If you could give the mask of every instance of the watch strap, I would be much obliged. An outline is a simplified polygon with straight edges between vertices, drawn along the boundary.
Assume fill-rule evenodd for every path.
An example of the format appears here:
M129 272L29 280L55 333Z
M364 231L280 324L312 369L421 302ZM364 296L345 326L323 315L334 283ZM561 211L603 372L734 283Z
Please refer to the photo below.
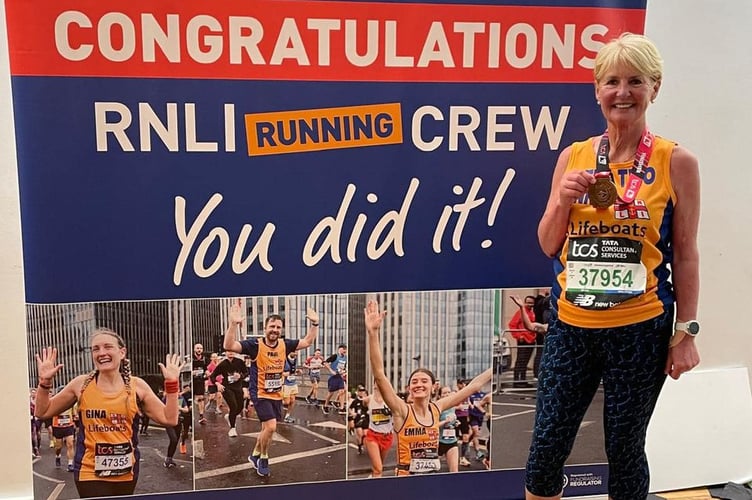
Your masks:
M682 332L688 335L693 337L697 335L697 333L692 333L689 328L691 323L699 323L695 320L690 320L685 322L681 322L677 321L674 326L674 331Z
M677 345L683 340L686 335L685 331L681 330L676 330L674 334L670 339L669 348L672 348Z

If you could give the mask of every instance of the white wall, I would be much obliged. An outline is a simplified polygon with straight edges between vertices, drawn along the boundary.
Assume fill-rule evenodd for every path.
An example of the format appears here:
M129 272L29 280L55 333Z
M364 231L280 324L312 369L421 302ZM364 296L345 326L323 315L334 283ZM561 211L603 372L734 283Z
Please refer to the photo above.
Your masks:
M20 224L14 131L13 127L4 3L0 1L0 326L3 338L3 361L0 365L0 378L3 388L4 419L0 428L0 443L5 452L0 453L0 468L3 472L3 483L0 487L0 497L32 497L30 427L28 405L28 390L25 383L16 382L28 379L25 319L24 315Z
M700 235L702 293L699 318L704 328L698 341L703 360L701 368L712 375L705 377L702 372L686 380L686 385L717 376L732 383L697 383L693 402L688 397L674 398L683 386L669 382L655 425L669 424L689 433L698 426L712 425L716 431L738 436L737 448L752 449L741 423L718 429L725 409L704 408L698 412L696 408L712 390L713 401L724 401L748 411L750 397L748 384L738 383L738 377L723 378L727 367L752 367L752 359L746 313L746 290L752 279L752 267L746 264L752 253L748 228L752 227L752 211L748 203L752 189L752 171L745 145L752 141L752 60L748 53L747 27L752 18L752 1L649 0L646 33L656 41L666 60L665 81L658 100L649 115L652 130L685 144L700 157L703 188L703 206ZM4 338L0 378L3 382L5 411L0 436L3 448L14 452L0 453L0 469L4 472L0 493L2 497L32 497L30 454L26 387L12 381L26 378L26 349L17 186L5 26L4 4L0 1L0 222L0 321ZM681 465L686 453L672 453L674 446L664 435L651 433L650 446L660 457L653 465L654 479L663 487L693 486L697 480L685 478ZM706 442L697 443L697 452L716 462L737 460L739 449L719 450L717 455L711 455L714 440L709 433ZM696 478L697 469L686 471ZM752 469L752 460L744 466ZM724 477L719 482L736 478Z
M665 78L658 99L648 115L653 130L682 144L699 156L703 197L700 234L701 278L700 317L703 327L702 336L698 337L703 367L752 366L752 359L746 313L748 287L752 279L752 266L747 265L752 253L750 230L752 226L752 208L749 203L752 192L752 170L746 146L750 144L752 131L752 61L748 26L752 18L752 1L668 0L649 0L645 33L656 42L665 60Z
M648 454L652 469L651 490L662 490L752 479L752 398L749 385L749 371L733 367L752 367L752 352L747 325L747 288L752 278L752 269L747 263L752 254L750 231L752 217L749 202L752 191L752 174L745 145L750 143L752 107L752 60L747 26L752 19L752 1L648 0L646 32L657 44L665 60L665 77L659 97L649 113L649 123L654 131L679 142L694 152L700 159L703 204L700 227L701 289L699 317L703 330L698 340L702 361L698 370L676 382L669 380L662 395L648 435Z

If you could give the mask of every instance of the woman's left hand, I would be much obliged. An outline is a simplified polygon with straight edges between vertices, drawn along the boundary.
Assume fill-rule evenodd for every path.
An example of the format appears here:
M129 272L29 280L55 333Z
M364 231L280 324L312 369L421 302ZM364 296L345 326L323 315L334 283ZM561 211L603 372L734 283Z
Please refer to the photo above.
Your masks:
M674 379L678 379L682 374L691 370L700 363L699 353L695 344L695 339L686 335L677 343L669 348L668 358L666 364L665 373Z
M185 364L181 355L177 354L167 354L165 363L158 363L165 380L178 380L182 368Z

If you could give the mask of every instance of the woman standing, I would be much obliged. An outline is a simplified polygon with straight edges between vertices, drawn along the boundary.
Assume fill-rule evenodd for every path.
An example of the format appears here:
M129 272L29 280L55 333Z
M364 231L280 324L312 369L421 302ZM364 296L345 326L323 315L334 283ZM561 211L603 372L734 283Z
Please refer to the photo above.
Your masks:
M439 425L440 429L439 446L439 456L445 455L449 472L458 472L459 468L459 454L457 428L459 425L453 406L445 409L441 412ZM443 386L440 390L439 399L447 398L451 393L451 389L447 386Z
M78 402L79 419L73 472L78 493L81 498L133 494L138 477L139 467L138 432L139 424L138 407L140 403L144 413L157 423L166 426L175 426L178 421L179 374L183 364L179 355L167 355L165 363L158 363L165 380L166 401L164 405L144 380L131 375L129 361L126 357L126 347L121 337L111 330L100 328L93 333L90 346L95 369L89 373L76 377L54 396L50 397L54 377L63 365L57 363L57 348L49 347L36 355L39 377L35 413L38 418L47 418L60 414Z
M398 455L397 476L437 472L440 468L439 453L439 425L441 412L456 405L461 401L478 391L491 380L492 372L490 368L474 378L467 386L460 390L434 402L431 401L431 392L436 379L430 370L423 368L415 369L409 377L408 388L408 398L411 402L407 403L399 397L389 381L385 373L379 337L380 328L387 311L379 311L376 301L370 301L364 311L370 361L376 384L387 406L391 409L395 431L397 435Z
M236 357L236 353L228 350L226 353L226 359L219 363L216 368L212 371L209 378L211 382L215 384L218 390L226 402L229 408L228 413L224 416L230 427L228 432L228 436L233 437L237 437L236 423L237 417L243 410L243 385L245 377L248 375L248 369L242 357Z
M368 417L368 427L363 438L363 444L370 459L372 472L370 477L382 477L383 471L383 464L387 454L393 443L393 422L392 413L382 397L378 386L374 386L372 395L367 395L364 401L367 407Z
M178 398L179 414L178 424L173 427L168 427L165 429L169 440L166 456L163 465L166 468L173 468L177 466L174 460L174 455L178 447L179 442L181 454L185 454L187 451L186 441L191 421L191 388L192 384L184 387Z
M647 426L666 375L676 378L700 363L694 337L700 329L696 320L699 284L699 259L696 241L700 200L698 162L694 155L674 142L652 134L646 124L646 110L657 97L662 81L662 60L654 44L644 36L627 33L603 46L596 56L594 71L596 99L608 124L605 133L568 146L560 155L553 176L550 197L537 231L542 250L553 259L556 278L551 295L553 317L549 325L538 384L536 423L526 473L527 499L561 498L563 466L571 450L580 423L602 379L604 392L605 438L609 469L609 493L611 500L644 499L648 494L649 472L644 450Z
M356 393L348 407L348 425L350 428L350 432L355 434L356 441L358 450L358 454L362 454L363 450L364 438L366 432L369 427L369 410L368 403L369 395L364 385L358 385Z

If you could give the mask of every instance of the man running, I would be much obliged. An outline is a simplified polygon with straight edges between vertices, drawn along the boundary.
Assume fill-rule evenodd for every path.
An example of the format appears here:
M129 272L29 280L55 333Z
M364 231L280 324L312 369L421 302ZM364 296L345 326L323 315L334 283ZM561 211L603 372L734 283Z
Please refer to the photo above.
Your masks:
M287 356L283 373L283 384L282 388L283 406L285 415L283 421L286 423L295 423L294 419L291 415L294 407L297 395L299 392L297 376L300 370L297 367L297 351L291 351Z
M322 407L323 414L329 414L329 406L332 398L336 393L335 404L340 415L346 415L347 411L345 407L345 378L347 374L347 346L344 344L340 344L336 353L325 360L324 365L331 373L328 382L328 393Z
M304 339L281 339L283 327L283 320L281 316L274 314L267 317L264 324L264 339L251 338L239 341L235 339L239 329L246 318L238 305L230 307L228 328L225 333L224 346L226 350L250 356L251 361L249 385L250 396L262 426L254 450L248 458L259 476L270 476L269 449L278 420L282 420L282 374L284 370L284 362L289 352L307 348L315 341L318 332L319 318L315 311L308 308L306 316L311 325Z
M67 466L67 472L73 472L74 468L73 462L74 456L75 416L73 408L69 408L60 414L53 417L52 422L52 430L55 441L55 464L56 468L61 468L61 452L64 444L66 448Z
M207 424L204 416L205 406L205 391L207 374L206 370L209 360L204 353L204 349L201 343L195 344L192 359L192 393L197 404L199 413L199 424Z
M313 356L309 357L305 360L304 367L308 369L308 374L311 385L311 391L305 398L307 403L312 404L318 404L318 388L320 380L320 371L323 366L324 360L320 349L316 348Z
M481 427L484 421L485 415L484 399L486 395L485 391L479 390L470 395L469 400L469 422L471 430L471 435L472 445L476 452L476 461L482 461L485 456L485 452L480 446L480 439Z

